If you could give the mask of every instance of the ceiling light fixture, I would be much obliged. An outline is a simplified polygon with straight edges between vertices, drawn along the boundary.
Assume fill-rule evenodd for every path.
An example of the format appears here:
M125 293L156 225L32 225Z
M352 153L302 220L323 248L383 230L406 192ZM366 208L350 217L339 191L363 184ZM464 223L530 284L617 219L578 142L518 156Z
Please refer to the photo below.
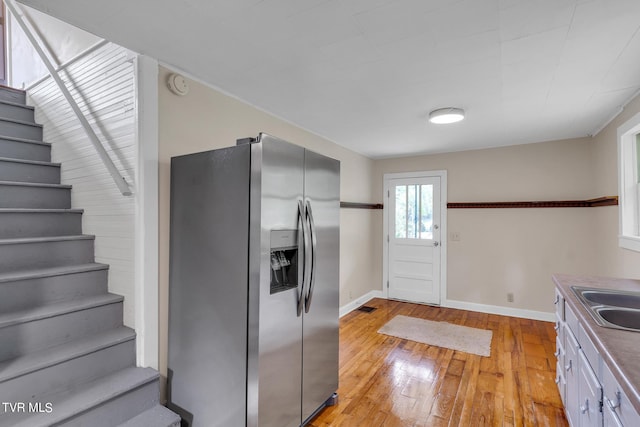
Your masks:
M446 124L458 122L464 119L464 110L460 108L448 107L434 110L429 113L429 122L437 124Z

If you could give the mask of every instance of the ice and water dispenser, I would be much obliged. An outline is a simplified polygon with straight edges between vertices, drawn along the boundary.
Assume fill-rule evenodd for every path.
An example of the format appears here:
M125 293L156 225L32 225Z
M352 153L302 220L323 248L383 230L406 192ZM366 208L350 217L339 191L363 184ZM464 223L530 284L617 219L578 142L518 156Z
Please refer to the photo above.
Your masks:
M273 294L298 287L298 237L297 230L272 230L270 238L270 258L271 270L270 293Z

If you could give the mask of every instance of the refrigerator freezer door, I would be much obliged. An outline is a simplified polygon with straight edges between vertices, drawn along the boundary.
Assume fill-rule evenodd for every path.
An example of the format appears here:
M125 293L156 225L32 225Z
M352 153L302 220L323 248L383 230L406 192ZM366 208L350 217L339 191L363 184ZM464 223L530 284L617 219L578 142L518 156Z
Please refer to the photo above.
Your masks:
M311 207L310 225L314 228L315 245L313 245L315 252L311 258L315 258L312 280L314 289L307 289L307 311L303 316L303 354L302 421L306 420L315 413L338 388L338 343L339 293L339 232L340 162L307 150L305 154L305 203Z
M258 144L252 144L252 186L260 185L260 206L252 206L252 213L260 212L260 227L252 220L250 238L250 246L260 245L259 258L259 278L255 274L250 281L250 299L249 326L258 326L258 360L252 360L252 345L250 340L249 367L250 374L257 372L257 412L250 406L248 424L262 427L298 427L301 423L302 323L302 316L298 316L298 295L302 288L293 288L282 292L270 293L270 243L272 230L291 230L299 228L299 201L303 201L304 165L304 148L262 134ZM256 384L250 376L248 394L255 393ZM303 232L298 230L299 247L302 248ZM256 297L258 304L258 321L254 318ZM255 331L249 330L249 339L255 339ZM298 275L301 282L303 268L298 268Z
M170 247L171 254L169 296L169 344L168 358L169 380L168 388L169 406L185 418L191 427L246 427L246 382L248 270L250 148L246 146L175 157L171 164L171 224Z

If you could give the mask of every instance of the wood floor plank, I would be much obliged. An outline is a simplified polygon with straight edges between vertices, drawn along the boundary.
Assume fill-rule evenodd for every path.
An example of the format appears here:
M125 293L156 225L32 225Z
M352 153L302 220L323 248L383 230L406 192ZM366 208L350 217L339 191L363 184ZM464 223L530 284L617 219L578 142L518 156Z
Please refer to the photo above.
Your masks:
M379 299L373 299L366 304L377 309L370 313L353 311L340 320L340 380L338 405L324 410L309 423L309 427L383 427L480 426L546 426L563 427L568 426L555 382L555 333L552 323ZM402 315L484 329L493 330L490 358L428 345L377 333L382 326L396 315Z

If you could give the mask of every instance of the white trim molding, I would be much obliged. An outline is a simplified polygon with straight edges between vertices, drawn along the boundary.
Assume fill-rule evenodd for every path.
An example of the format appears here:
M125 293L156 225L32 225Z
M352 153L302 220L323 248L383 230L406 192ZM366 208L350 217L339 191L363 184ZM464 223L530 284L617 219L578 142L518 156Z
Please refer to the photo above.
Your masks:
M638 155L637 150L636 135L640 134L640 112L625 122L617 129L618 149L618 179L619 201L619 247L640 252L640 186L638 176L640 172L637 163Z
M159 369L159 290L158 229L159 225L158 214L158 71L158 61L141 55L134 60L136 74L135 95L136 121L137 172L138 191L136 196L135 243L135 322L137 337L137 365Z
M373 290L362 296L339 308L339 317L342 317L351 312L372 299L379 298L386 299L382 291L378 290Z
M447 211L448 196L447 193L447 170L434 170L432 171L422 171L399 173L385 173L383 176L383 200L385 200L383 211L383 262L382 287L385 298L388 298L388 289L389 273L388 269L389 257L389 243L387 239L389 232L389 212L388 207L389 205L387 196L389 189L389 181L395 179L440 177L440 226L441 236L440 243L441 251L440 286L440 302L445 301L447 296L447 256L448 240Z

